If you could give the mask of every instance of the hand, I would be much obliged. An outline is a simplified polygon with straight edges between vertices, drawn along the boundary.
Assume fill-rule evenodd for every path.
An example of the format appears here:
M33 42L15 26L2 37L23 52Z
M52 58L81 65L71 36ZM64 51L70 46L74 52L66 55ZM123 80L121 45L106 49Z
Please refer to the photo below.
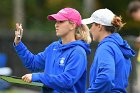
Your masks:
M16 26L15 37L14 41L16 45L18 45L22 38L23 33L22 24L16 23Z
M23 76L22 75L22 80L26 82L31 83L32 81L32 74L27 74Z
M136 38L136 42L140 42L140 36Z

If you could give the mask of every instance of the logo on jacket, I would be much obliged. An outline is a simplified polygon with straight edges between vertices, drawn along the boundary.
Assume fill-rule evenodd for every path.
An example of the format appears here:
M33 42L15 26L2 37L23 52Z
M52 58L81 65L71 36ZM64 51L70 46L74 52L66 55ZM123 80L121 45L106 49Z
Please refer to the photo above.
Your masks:
M64 60L66 59L62 57L61 59L60 57L60 61L59 65L63 66L64 64Z

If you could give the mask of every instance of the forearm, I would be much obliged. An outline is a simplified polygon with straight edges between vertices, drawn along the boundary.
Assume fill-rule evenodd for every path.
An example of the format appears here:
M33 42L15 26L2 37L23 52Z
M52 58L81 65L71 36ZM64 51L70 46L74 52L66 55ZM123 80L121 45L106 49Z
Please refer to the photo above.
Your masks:
M38 64L37 63L35 57L35 55L30 52L25 45L21 42L17 45L14 45L14 47L18 55L22 61L26 68L32 71L37 71L35 70L39 69L43 67Z
M50 75L42 73L33 73L32 76L32 81L35 82L41 82L46 86L50 88L54 89L60 92L61 92L68 89L72 86L74 82L72 82L71 78L69 78L65 76L65 78L60 75Z
M93 82L92 84L88 89L86 93L110 93L113 86L112 82L108 80L106 80L106 81L98 83L97 82Z

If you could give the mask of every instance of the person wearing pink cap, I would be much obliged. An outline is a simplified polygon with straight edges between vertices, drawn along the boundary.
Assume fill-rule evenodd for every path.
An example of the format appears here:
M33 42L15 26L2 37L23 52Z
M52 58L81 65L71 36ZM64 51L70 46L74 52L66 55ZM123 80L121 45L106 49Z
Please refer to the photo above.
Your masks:
M40 82L44 84L44 86L42 89L42 93L84 93L86 89L86 83L87 63L87 54L91 53L90 52L90 49L89 44L91 40L88 27L87 26L82 24L81 21L81 17L80 13L76 10L72 8L65 8L60 10L57 14L53 14L48 16L48 20L56 21L55 25L56 31L56 36L60 37L61 39L50 44L44 51L39 53L36 55L32 54L22 42L21 40L23 32L22 25L17 23L16 28L17 26L17 31L15 31L15 34L14 47L18 55L21 59L26 68L27 68L32 71L38 73L27 74L22 77L22 79L26 82ZM45 72L40 72L43 71Z
M89 87L86 92L87 93L127 93L126 88L128 85L128 78L131 71L131 63L130 58L134 56L135 54L134 50L130 48L130 47L126 41L122 39L122 37L117 33L124 25L122 21L121 17L118 16L114 14L111 10L107 9L99 9L94 12L93 13L90 18L84 19L82 21L83 24L92 24L90 31L93 37L93 40L99 42L94 58L94 60L90 70L90 83Z

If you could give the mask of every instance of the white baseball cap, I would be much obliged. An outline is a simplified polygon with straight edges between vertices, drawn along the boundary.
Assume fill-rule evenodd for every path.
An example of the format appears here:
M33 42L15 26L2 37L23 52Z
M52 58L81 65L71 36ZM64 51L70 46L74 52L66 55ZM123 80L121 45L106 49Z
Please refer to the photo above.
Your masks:
M82 20L82 24L90 24L94 22L102 25L109 26L113 26L112 23L111 23L115 15L112 11L106 8L104 9L99 9L94 12L93 13L90 18L84 19Z

